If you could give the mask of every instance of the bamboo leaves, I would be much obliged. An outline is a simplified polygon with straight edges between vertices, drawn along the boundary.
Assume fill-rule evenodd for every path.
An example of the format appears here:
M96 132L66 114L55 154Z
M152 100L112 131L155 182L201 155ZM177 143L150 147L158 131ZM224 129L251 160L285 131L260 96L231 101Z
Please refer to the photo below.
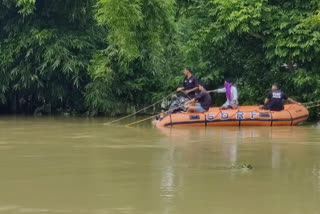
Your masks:
M282 82L288 94L301 95L302 99L315 98L320 95L320 90L314 90L319 87L320 17L320 5L318 0L305 1L299 0L292 1L258 0L127 0L86 0L82 1L68 0L1 0L0 8L0 105L6 102L9 108L20 110L50 104L53 109L64 109L81 112L88 110L92 114L119 113L150 102L164 93L177 87L181 83L183 65L192 67L196 76L207 82L211 88L220 87L224 77L228 76L236 80L241 94L240 99L243 103L252 104L262 102L272 81ZM9 107L12 103L20 103L19 106Z

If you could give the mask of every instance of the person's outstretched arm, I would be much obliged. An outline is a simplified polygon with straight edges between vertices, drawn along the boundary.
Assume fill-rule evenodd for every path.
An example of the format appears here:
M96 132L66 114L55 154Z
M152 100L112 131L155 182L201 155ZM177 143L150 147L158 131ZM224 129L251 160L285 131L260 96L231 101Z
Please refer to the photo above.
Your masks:
M226 93L226 88L224 87L225 88L216 89L211 92L222 93Z
M297 102L294 100L290 98L287 99L287 100L289 104L294 104L301 105L301 103Z

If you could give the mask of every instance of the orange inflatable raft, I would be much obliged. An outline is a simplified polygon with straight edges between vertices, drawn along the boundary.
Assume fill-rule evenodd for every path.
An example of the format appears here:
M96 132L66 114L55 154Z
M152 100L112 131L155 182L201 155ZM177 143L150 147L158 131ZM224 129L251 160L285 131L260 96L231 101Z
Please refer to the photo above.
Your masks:
M170 114L154 122L157 127L176 126L289 126L296 125L306 120L307 120L309 114L307 109L303 106L294 104L285 105L284 110L280 111L276 111L260 110L258 106L240 106L235 110L230 109L226 110L221 110L217 107L213 107L209 109L209 111L202 113L178 113Z

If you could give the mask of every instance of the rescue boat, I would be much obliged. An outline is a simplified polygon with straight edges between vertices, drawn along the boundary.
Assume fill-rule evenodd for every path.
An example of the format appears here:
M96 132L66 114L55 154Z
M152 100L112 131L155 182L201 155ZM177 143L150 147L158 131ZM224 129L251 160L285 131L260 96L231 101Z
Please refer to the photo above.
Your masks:
M169 114L162 118L158 120L154 121L154 123L157 127L184 126L290 126L297 125L302 122L308 119L309 114L307 108L301 105L293 104L284 105L284 110L278 111L260 110L258 106L240 106L236 109L221 110L217 107L211 107L207 112L201 113L177 113Z

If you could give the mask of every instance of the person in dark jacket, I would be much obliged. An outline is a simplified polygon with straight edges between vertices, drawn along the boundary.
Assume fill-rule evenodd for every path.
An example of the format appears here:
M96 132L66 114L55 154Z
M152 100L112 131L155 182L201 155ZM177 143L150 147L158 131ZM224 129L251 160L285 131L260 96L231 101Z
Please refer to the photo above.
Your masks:
M280 111L284 109L283 102L285 100L286 100L291 104L296 104L301 105L301 103L297 102L290 98L283 92L279 89L279 85L276 83L275 82L272 86L272 91L270 92L265 100L264 105L261 105L260 108L261 109L273 111Z
M201 83L200 82L199 87L200 93L194 98L186 103L187 104L189 104L188 111L189 112L204 112L208 111L211 105L212 100L210 95L206 90L203 84ZM195 105L192 105L193 104Z
M198 90L198 80L192 75L191 70L190 68L185 68L184 71L185 77L183 83L183 87L179 87L177 90L178 92L180 91L184 92L185 95L187 95L187 97L191 99L195 97Z

